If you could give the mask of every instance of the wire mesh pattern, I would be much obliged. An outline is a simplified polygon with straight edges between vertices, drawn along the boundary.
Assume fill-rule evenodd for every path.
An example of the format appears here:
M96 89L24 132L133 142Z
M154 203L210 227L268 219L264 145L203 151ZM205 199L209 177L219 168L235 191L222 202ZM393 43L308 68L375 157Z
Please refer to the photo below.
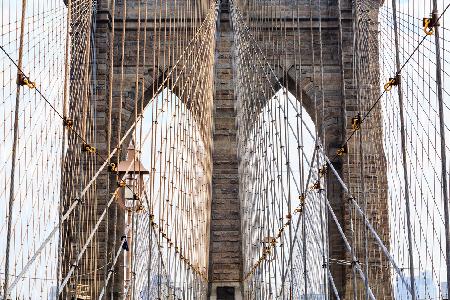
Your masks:
M2 248L0 256L2 289L20 278L21 285L14 295L19 298L28 298L33 289L46 296L57 283L57 236L49 240L53 247L46 248L36 262L23 277L18 277L28 260L44 240L53 226L58 224L58 207L61 183L60 179L63 148L63 129L58 115L49 107L33 89L17 86L19 68L30 78L28 85L51 97L53 105L60 110L63 105L65 63L66 59L64 51L54 51L65 47L67 22L67 10L63 2L57 1L48 1L44 3L37 1L8 1L2 3L1 45L2 49L1 64L2 98L0 109L2 117L0 150L1 158L0 174L2 178L0 191L1 207L0 244Z
M115 32L115 18L122 18L121 30L109 40L112 46L106 58L98 50L99 11L103 3L80 1L43 3L22 1L22 6L9 3L2 24L2 49L5 55L3 62L4 125L2 150L5 154L2 199L11 199L2 212L6 217L2 227L6 251L2 258L4 269L2 296L11 297L70 298L151 297L150 292L158 298L183 297L197 298L207 293L205 284L207 259L202 253L208 252L208 218L210 162L210 144L212 97L212 69L214 44L215 6L186 2L183 6L143 3L112 3L114 16L110 24ZM145 187L131 164L125 169L118 163L127 159L126 150L129 145L139 150L146 145L148 153L145 159L151 168ZM150 27L146 19L138 34L127 32L126 18L135 14L154 18ZM131 71L127 65L127 44L136 40L140 43L136 67ZM127 106L131 90L135 92L135 107ZM106 96L109 110L99 101L91 101ZM136 257L130 254L146 250L150 255ZM150 65L152 81L144 77ZM111 77L107 80L102 74L103 66ZM147 113L150 123L143 122L145 108ZM108 120L106 125L97 118L103 115ZM120 88L119 94L113 93L116 82ZM143 267L147 280L143 281L140 275ZM142 128L150 125L151 130L143 133ZM131 85L126 78L135 77ZM14 149L8 158L8 148Z
M448 23L450 6L449 0L330 1L294 0L154 0L67 1L9 0L2 2L1 46L0 159L0 275L1 299L206 299L214 293L209 277L212 223L215 96L215 71L218 55L231 55L235 113L239 182L240 229L239 240L242 256L240 275L243 299L448 299L450 276L450 238L448 179L450 92ZM233 34L232 53L220 53L218 28L227 17Z

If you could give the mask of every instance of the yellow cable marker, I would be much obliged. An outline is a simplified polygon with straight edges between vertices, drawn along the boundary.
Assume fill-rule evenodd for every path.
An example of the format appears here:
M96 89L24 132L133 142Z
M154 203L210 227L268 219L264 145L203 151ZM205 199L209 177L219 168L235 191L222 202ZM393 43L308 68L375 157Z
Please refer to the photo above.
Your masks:
M18 77L18 81L17 81L19 85L24 86L26 85L28 88L33 89L37 86L36 85L35 82L33 82L28 78L22 74L19 74Z
M352 130L353 129L355 131L359 130L361 127L362 122L361 115L358 113L356 116L351 119Z
M68 128L72 128L74 124L73 120L66 117L64 117L63 120L64 127L65 126Z
M400 83L400 74L396 74L395 77L391 78L389 78L389 80L384 86L384 90L387 92L391 91L393 86L398 86Z
M423 18L423 31L428 35L433 35L435 30L432 24L432 21L434 21L430 18Z
M122 180L118 182L118 186L122 188L126 186L126 182L123 180Z
M82 146L82 151L85 152L93 153L93 155L96 151L96 148L88 144L84 143Z
M338 148L336 152L336 153L338 156L342 156L347 153L346 147L344 146L339 148Z
M108 167L108 171L113 173L116 172L117 172L117 168L115 163L111 163Z
M384 86L384 89L386 92L391 91L393 86L395 82L395 79L391 78Z

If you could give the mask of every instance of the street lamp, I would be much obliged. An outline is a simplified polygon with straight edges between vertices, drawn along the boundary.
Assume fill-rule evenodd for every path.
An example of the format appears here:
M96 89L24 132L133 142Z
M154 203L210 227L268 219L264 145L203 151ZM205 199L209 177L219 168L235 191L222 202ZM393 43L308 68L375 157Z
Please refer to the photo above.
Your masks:
M149 171L144 167L136 155L137 151L133 148L127 148L127 159L120 162L117 168L118 175L121 179L126 174L125 180L126 186L123 194L124 198L123 204L124 203L126 211L126 216L125 220L126 228L131 228L129 236L122 236L121 243L123 240L123 249L127 252L125 260L125 276L124 281L126 286L132 284L132 276L133 276L131 263L132 253L133 232L132 224L133 220L133 212L138 212L143 210L142 202L140 198L145 188L144 175L148 175Z

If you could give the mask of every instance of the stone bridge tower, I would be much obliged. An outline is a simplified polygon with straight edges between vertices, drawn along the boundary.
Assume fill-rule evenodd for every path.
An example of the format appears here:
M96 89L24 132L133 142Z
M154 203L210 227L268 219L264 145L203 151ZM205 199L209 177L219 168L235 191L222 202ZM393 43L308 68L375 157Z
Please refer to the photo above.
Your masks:
M301 94L306 109L312 117L316 110L324 114L323 123L316 119L316 124L325 134L325 147L330 157L334 157L337 150L351 131L351 118L359 113L355 80L354 9L350 0L336 0L322 1L321 14L321 28L319 28L317 4L312 0L314 9L309 10L310 1L302 0L278 0L282 13L274 18L296 18L300 28L292 27L271 38L281 40L300 33L305 45L311 42L311 37L315 38L314 49L302 48L297 52L289 48L292 58L277 62L275 52L271 61L279 79L298 99ZM98 151L106 154L108 145L107 137L108 92L110 84L109 47L112 38L114 49L112 128L111 136L117 137L119 94L115 89L120 83L120 64L124 64L124 84L122 122L129 125L133 120L135 106L145 105L163 79L172 62L163 59L164 49L154 49L154 40L161 38L168 47L178 42L183 46L192 36L192 32L180 33L180 40L175 41L175 34L159 32L153 28L154 11L158 9L158 18L167 17L175 10L195 10L200 17L206 12L207 1L167 0L162 12L155 1L151 1L146 23L143 11L139 12L139 5L145 5L145 0L116 0L115 13L111 7L111 1L98 0L93 43L93 52L96 58L95 96L90 98L97 106ZM211 220L210 227L209 280L211 299L219 299L226 294L234 294L235 300L242 296L242 262L238 167L239 163L236 142L236 112L234 108L236 99L235 70L239 67L234 60L234 25L231 20L230 0L220 0L217 22L215 66L215 81ZM377 107L368 127L376 147L367 147L364 154L370 158L370 168L364 171L367 188L366 197L378 201L367 203L372 220L388 246L387 186L385 176L385 164L383 151L380 113ZM346 195L335 178L328 175L328 196L347 236L351 235L350 223L353 214L348 206ZM319 56L318 37L320 29L323 37L323 69L326 83L323 87L325 108L314 107L313 94L319 95L320 82L314 75L315 70L311 61L311 51ZM361 186L361 178L348 175L359 167L357 153L349 153L348 157L335 157L332 163L352 188ZM330 268L342 299L350 299L352 271L348 265L331 264ZM376 281L389 286L389 271L378 249L371 240L370 262L378 266L378 270L369 272L369 281ZM339 261L350 261L336 227L330 224L330 258ZM152 55L141 69L142 84L136 89L136 53L143 54L144 36L136 28L148 25L146 51ZM112 247L111 233L113 224L108 227L100 228L99 235L100 252ZM377 52L375 48L369 65L376 71L371 84L365 87L378 94ZM107 185L111 182L110 188L98 189L98 199L105 199L117 182L104 176L98 182ZM372 20L369 30L376 38L378 2L370 0ZM295 56L301 56L305 68L302 81L295 82ZM110 289L117 297L121 294L123 274L119 270ZM123 231L122 213L111 209L109 213L112 219L117 217L118 233ZM385 299L390 299L390 288L375 287L375 293ZM123 62L121 58L121 40L122 24L126 24L125 50ZM265 26L272 26L278 22L273 18L270 24L258 24L263 31ZM104 265L105 257L98 257L98 265ZM175 49L174 57L180 54L182 49ZM114 18L115 31L113 36L111 24ZM138 53L136 40L140 42L141 49ZM117 143L116 137L109 142L113 145ZM144 97L135 94L145 90ZM361 250L363 245L355 245L355 249ZM295 11L291 10L294 5L300 7ZM104 274L99 274L97 279L102 280ZM124 14L124 1L128 3ZM250 10L247 17L253 18Z

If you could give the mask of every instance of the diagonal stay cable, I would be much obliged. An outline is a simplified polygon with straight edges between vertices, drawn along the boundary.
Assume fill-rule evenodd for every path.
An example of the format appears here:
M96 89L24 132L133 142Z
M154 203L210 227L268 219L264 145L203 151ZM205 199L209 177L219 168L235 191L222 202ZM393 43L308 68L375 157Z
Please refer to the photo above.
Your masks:
M370 223L365 214L360 207L344 182L336 170L328 157L325 152L322 146L320 145L321 151L327 163L330 167L333 173L345 192L349 195L349 199L360 215L364 222L366 226L375 238L376 241L382 250L382 251L388 259L392 265L394 269L403 282L407 288L410 293L411 291L411 287L408 283L400 269L396 264L394 259L373 227Z
M402 71L406 66L412 58L429 35L425 35L416 46L413 50L408 56L408 57L397 71L394 77L400 76ZM360 123L362 124L367 118L382 98L388 91L389 90L384 89L380 95L370 107L369 109L364 115L361 119ZM342 145L341 147L345 147L348 143L353 137L358 130L352 130L351 134L349 136ZM445 8L441 14L439 16L436 21L437 25L439 21L444 15L450 6L450 2ZM336 159L338 155L337 154L333 157L332 162Z
M65 221L69 217L71 213L82 200L81 199L95 181L99 175L108 164L109 166L108 160L117 152L118 146L119 148L143 116L141 113L133 123L114 149L106 159L96 152L95 152L104 162L80 194L70 206L61 219L61 223ZM213 20L215 10L211 10L209 14L201 25L180 56L163 81L158 88L155 94L150 101L151 102L155 99L157 94L162 90L168 80L170 74L172 74L188 51L190 47L200 36L200 34L205 26L205 24L209 24ZM52 230L47 237L29 260L15 280L11 285L8 290L10 292L20 280L34 262L50 241L57 231L59 227L58 223ZM65 119L59 112L36 86L36 91L63 121ZM0 48L16 67L18 67L14 60L12 58L0 44ZM18 70L22 76L28 80L30 79L19 67ZM73 132L85 142L79 133L72 129ZM183 66L183 69L187 66L186 61ZM194 51L191 49L188 54L189 55ZM130 187L126 185L127 189L131 189Z

